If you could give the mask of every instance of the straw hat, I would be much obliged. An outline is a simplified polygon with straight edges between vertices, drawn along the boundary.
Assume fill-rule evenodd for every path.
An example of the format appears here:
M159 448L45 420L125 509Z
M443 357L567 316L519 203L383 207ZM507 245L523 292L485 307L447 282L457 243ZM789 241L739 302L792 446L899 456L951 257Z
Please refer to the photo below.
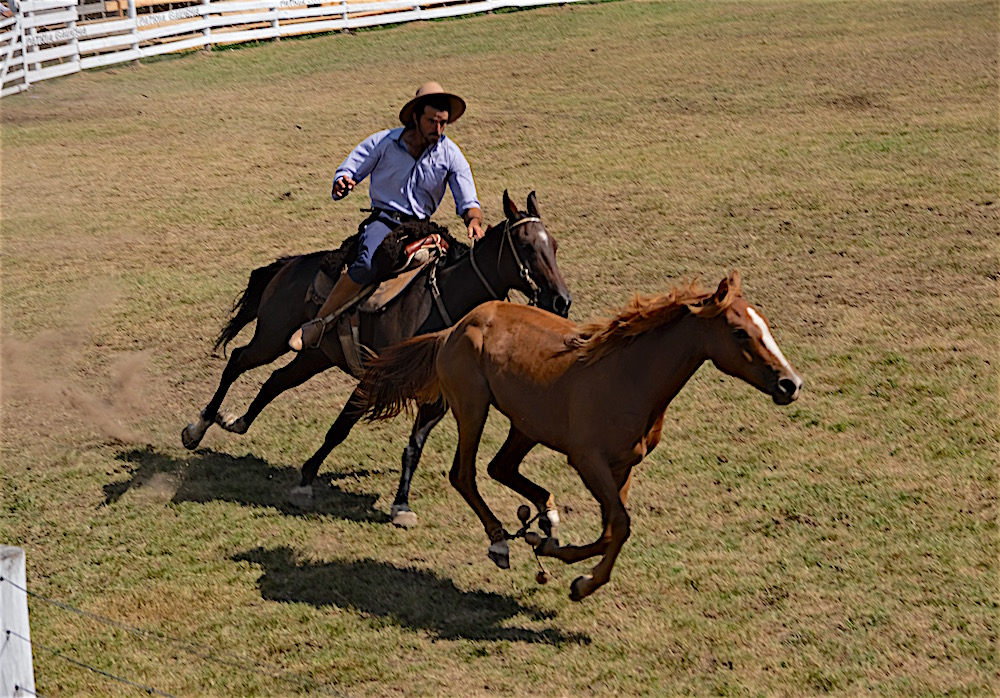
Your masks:
M410 122L417 103L422 97L432 95L441 95L448 98L450 104L448 124L454 122L464 113L466 106L465 101L456 95L445 92L440 84L432 81L421 85L416 92L415 97L405 104L399 114L400 122L407 126Z

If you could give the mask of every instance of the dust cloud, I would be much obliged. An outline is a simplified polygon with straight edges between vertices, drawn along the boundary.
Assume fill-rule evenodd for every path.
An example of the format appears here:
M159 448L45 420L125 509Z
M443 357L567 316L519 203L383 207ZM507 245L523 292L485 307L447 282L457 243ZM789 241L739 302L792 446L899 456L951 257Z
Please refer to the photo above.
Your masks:
M80 302L81 312L73 314L75 321L64 329L43 331L28 341L5 332L0 343L2 366L2 386L5 409L9 411L11 399L22 402L17 411L35 412L40 421L80 421L97 429L103 437L126 443L150 443L149 438L134 427L134 423L142 418L148 407L142 396L149 352L127 352L114 355L110 359L94 361L92 357L98 351L91 328L92 320L100 305L109 304L106 293L102 298L97 301L92 297Z

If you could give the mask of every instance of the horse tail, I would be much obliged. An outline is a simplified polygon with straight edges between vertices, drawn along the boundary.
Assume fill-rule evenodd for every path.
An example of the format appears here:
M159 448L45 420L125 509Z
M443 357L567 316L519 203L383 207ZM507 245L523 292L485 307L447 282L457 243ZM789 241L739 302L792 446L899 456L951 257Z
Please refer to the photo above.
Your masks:
M389 419L400 414L413 404L430 404L442 399L443 394L436 366L437 355L450 333L450 328L438 332L416 337L390 347L367 363L358 389L365 402L363 414L368 421L377 421Z
M258 268L252 271L249 278L247 287L235 300L232 307L232 318L220 332L214 344L214 350L224 349L239 333L242 329L256 318L264 291L276 275L294 257L283 257L266 266Z

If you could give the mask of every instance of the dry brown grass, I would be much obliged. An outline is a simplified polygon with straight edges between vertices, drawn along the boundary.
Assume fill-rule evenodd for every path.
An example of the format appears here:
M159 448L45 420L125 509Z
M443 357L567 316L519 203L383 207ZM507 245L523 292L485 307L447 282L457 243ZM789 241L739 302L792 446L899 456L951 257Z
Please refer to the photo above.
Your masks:
M79 607L260 664L254 671L220 664L31 602L35 641L172 694L277 695L320 685L345 695L638 695L993 694L997 684L997 449L998 13L994 2L626 2L548 8L193 55L48 82L2 103L3 540L27 547L31 589ZM356 206L328 201L331 171L358 140L388 123L417 84L432 78L469 98L469 113L449 131L472 159L488 219L498 219L503 188L520 200L535 188L574 297L573 319L591 320L639 293L658 293L698 274L710 285L735 266L807 385L802 400L784 411L708 367L674 400L661 447L637 470L630 501L634 529L609 586L580 605L567 601L567 586L585 567L554 568L553 584L536 587L529 554L515 547L512 571L499 572L484 558L485 537L445 478L456 439L449 419L431 437L413 488L421 526L405 533L385 524L408 424L360 427L328 461L317 513L303 516L284 504L285 494L353 386L342 374L324 375L272 404L245 438L211 431L196 454L181 449L178 434L213 391L223 364L207 352L249 270L284 254L335 246L357 223ZM567 538L581 542L597 533L597 507L561 459L538 448L525 469L557 493ZM37 689L45 695L131 695L131 690L36 650ZM483 494L511 524L518 499L489 482ZM232 390L227 405L245 406L267 374L257 371ZM503 441L504 421L492 418L484 438L483 459ZM447 198L437 220L453 222Z

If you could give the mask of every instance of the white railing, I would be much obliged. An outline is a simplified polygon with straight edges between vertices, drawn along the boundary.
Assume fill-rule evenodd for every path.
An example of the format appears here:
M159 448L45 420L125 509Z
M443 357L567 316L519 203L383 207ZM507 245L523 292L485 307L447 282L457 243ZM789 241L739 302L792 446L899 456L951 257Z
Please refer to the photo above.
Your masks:
M23 91L33 83L83 70L169 53L251 41L272 40L288 36L317 33L485 12L503 8L563 4L577 0L389 0L369 2L350 2L346 0L186 0L170 3L159 0L104 0L94 3L83 0L10 0L12 16L0 18L0 97Z

